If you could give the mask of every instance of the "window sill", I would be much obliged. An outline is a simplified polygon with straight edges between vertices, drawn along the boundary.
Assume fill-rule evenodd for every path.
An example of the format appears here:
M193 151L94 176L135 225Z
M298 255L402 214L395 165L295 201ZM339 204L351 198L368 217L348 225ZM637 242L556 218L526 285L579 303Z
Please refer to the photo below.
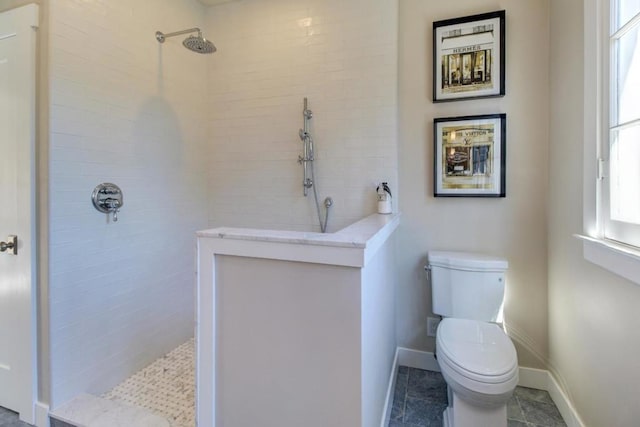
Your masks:
M583 255L586 260L628 280L640 286L640 250L610 241L577 234L575 236L583 241Z

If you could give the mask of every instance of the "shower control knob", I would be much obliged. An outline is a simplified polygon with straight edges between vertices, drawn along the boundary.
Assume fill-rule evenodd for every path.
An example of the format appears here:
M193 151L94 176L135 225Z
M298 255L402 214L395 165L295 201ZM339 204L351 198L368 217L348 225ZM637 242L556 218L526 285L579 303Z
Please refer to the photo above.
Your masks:
M104 204L108 209L109 210L116 210L119 208L120 204L119 200L110 198L108 198L104 200Z
M110 183L104 183L97 186L92 193L92 201L95 208L99 211L108 215L113 213L113 221L118 222L118 214L123 205L123 197L122 190L117 185Z
M4 252L7 251L11 254L16 255L18 254L18 247L17 236L13 235L9 235L7 239L7 242L2 241L1 243L0 241L0 252Z

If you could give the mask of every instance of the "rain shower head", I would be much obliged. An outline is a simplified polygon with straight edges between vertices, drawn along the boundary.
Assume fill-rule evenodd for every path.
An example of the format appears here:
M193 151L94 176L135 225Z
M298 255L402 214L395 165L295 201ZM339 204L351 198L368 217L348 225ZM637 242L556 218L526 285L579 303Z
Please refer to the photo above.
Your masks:
M202 36L201 32L198 32L198 36L189 36L183 41L183 45L188 49L198 53L204 54L213 53L217 50L214 44L206 39Z
M191 28L191 29L165 34L159 31L156 32L156 39L163 44L166 38L189 33L198 32L197 36L192 35L188 37L183 41L183 45L188 49L195 52L203 54L208 54L213 53L217 50L213 43L207 40L202 35L200 28Z

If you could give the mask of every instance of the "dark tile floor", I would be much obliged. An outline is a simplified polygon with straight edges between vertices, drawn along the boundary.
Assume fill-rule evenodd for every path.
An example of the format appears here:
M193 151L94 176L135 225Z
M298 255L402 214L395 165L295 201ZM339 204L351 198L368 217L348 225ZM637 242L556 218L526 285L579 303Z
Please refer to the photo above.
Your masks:
M74 427L73 425L53 418L50 418L50 427Z
M443 425L442 414L447 405L447 388L441 373L400 366L397 373L396 383L389 427L439 427ZM508 405L508 427L557 427L566 426L559 412L547 392L518 386Z
M4 408L0 406L0 427L34 427L30 424L28 424L19 420L18 415L14 412Z

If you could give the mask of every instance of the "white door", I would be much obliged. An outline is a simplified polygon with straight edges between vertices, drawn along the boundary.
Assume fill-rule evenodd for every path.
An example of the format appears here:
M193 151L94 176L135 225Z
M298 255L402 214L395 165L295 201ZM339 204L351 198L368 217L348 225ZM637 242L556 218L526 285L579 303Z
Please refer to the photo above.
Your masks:
M0 406L19 412L21 420L33 423L36 383L36 308L35 243L34 221L35 203L34 179L35 133L35 34L37 25L38 9L34 4L0 13L0 242L0 249L6 249L0 252ZM6 244L8 235L17 235L17 255Z

